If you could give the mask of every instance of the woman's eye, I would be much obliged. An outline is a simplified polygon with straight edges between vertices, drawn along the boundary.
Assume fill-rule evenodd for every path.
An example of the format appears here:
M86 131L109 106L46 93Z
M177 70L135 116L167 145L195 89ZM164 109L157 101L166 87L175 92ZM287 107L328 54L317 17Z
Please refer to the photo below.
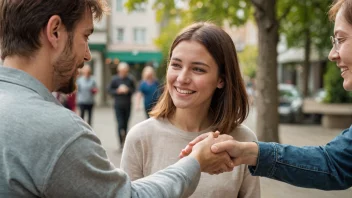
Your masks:
M194 71L199 72L203 72L201 73L205 72L205 70L200 68L193 68Z
M180 65L176 63L172 63L171 66L173 67L180 68L181 66Z
M346 39L347 38L339 37L341 38L337 38L338 43L343 43Z

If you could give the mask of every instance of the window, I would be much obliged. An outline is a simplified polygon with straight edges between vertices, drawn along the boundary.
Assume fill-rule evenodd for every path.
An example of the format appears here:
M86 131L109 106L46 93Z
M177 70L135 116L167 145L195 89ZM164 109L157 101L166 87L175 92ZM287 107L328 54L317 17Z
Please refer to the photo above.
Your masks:
M116 11L123 11L123 0L116 0Z
M147 5L144 1L143 3L137 4L135 7L135 11L138 12L145 12L147 8Z
M144 28L134 28L134 42L137 44L145 44L146 42L146 29Z
M119 42L123 42L124 40L124 29L122 28L117 28L117 41Z

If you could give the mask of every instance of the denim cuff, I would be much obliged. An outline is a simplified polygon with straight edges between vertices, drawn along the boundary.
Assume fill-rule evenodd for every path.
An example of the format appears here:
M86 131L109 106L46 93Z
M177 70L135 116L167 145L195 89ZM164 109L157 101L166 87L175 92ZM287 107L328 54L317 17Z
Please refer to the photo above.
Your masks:
M255 166L250 166L248 167L250 172L253 176L261 176L270 177L274 174L276 161L277 157L277 152L276 148L275 143L257 142L256 142L259 148L258 150L258 154L257 165Z

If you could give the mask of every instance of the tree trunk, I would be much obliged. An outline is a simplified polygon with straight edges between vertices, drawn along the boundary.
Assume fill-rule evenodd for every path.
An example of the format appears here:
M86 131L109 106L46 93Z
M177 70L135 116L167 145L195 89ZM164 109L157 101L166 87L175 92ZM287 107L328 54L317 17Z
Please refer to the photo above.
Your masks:
M304 46L305 54L303 67L302 80L302 93L304 97L307 97L308 93L308 82L310 70L310 59L311 47L310 49L311 42L310 31L308 27L305 31L305 48Z
M255 7L255 17L258 28L259 44L259 53L256 80L256 85L257 97L256 101L257 113L257 120L256 131L259 140L267 142L279 142L278 131L278 119L279 121L278 111L277 65L277 55L278 33L278 23L276 13L276 0L252 0L252 3Z
M307 0L304 5L304 12L305 24L304 36L305 40L304 49L304 61L303 65L302 78L301 77L302 82L301 87L302 93L304 97L307 97L308 93L308 83L310 67L310 59L311 47L310 49L311 43L310 20L308 11Z

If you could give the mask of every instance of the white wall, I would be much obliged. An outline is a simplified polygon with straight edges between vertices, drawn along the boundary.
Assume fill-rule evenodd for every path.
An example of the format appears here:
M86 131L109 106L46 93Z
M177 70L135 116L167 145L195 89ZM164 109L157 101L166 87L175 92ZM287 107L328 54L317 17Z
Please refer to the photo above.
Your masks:
M109 33L109 39L112 45L108 49L115 50L124 50L129 51L133 49L146 50L157 50L154 44L154 39L158 37L160 32L160 25L156 21L155 12L152 8L154 1L148 1L147 9L142 12L134 12L128 13L126 9L122 11L117 11L116 4L116 0L112 0L111 5L111 13ZM134 28L146 28L146 44L138 44L134 43ZM124 41L120 43L117 39L117 28L119 27L124 28Z

